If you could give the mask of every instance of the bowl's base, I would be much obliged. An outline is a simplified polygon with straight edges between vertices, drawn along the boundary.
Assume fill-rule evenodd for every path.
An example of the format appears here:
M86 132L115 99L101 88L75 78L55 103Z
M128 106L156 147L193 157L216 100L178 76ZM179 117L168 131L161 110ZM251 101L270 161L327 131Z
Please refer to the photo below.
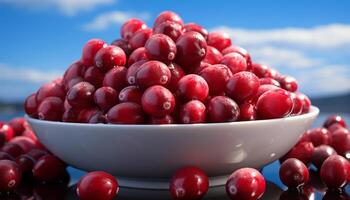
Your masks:
M118 184L122 187L141 189L166 190L170 189L169 188L169 180L165 179L139 179L129 178L117 177L118 181ZM226 182L229 176L230 175L225 176L209 177L209 187L223 186Z

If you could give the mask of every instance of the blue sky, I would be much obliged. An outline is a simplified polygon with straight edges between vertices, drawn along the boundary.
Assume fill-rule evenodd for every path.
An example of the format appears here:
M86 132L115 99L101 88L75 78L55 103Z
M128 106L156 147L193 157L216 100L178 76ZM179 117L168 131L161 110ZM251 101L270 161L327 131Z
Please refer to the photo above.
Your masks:
M319 96L350 92L350 11L350 1L338 1L334 3L329 1L272 1L201 1L158 0L154 1L109 0L0 0L0 100L20 100L35 90L44 82L48 81L61 74L70 63L80 58L82 45L91 38L101 38L109 42L119 37L120 26L124 20L135 16L143 19L151 26L155 17L163 10L172 10L180 14L185 22L195 22L204 26L209 30L223 30L230 33L234 43L242 46L249 50L254 61L268 64L284 73L295 76L300 82L300 90L312 96Z

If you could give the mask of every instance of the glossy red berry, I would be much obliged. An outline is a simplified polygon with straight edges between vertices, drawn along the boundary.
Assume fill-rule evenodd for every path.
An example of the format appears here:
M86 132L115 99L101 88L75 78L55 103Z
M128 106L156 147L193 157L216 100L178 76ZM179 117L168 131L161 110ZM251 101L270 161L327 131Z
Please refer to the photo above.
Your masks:
M17 164L13 161L9 160L0 160L0 191L10 191L14 189L20 184L22 177L22 175L20 169Z
M257 114L255 104L247 102L240 105L239 106L240 110L240 114L239 121L247 121L256 120L257 118Z
M282 159L281 157L281 161L283 161L289 158L295 158L301 161L306 165L308 165L311 161L312 154L314 150L314 147L312 143L310 142L299 142L301 143L297 143Z
M66 97L69 104L70 105L75 108L83 108L90 107L94 102L93 96L95 91L95 87L91 84L87 82L80 82L73 86L68 92Z
M308 113L311 107L311 102L309 98L305 95L301 93L297 92L296 91L297 98L301 99L303 103L303 106L302 113Z
M296 79L290 76L283 76L279 81L282 88L288 91L293 92L297 91L298 87L298 83L297 83Z
M9 154L13 157L15 158L24 153L24 151L18 144L12 143L8 143L4 145L1 150L2 151Z
M118 92L114 89L110 87L102 87L98 89L97 89L94 94L94 101L97 106L102 110L105 111L107 111L112 107L118 103Z
M157 27L160 24L166 21L169 21L174 22L182 26L183 26L183 22L180 16L177 14L171 11L163 11L165 12L161 12L157 17L154 23L153 27Z
M331 146L325 145L321 145L317 147L316 147L313 152L311 159L312 163L319 169L321 169L321 167L324 161L329 157L333 155L337 155L337 153Z
M106 86L111 87L117 91L119 91L125 87L127 86L126 76L127 70L126 68L122 66L118 66L113 68L106 73L103 82L103 86Z
M254 63L252 64L252 68L251 70L254 74L260 78L273 78L275 77L270 77L268 73L270 68L267 66L262 64Z
M132 52L133 49L131 47L129 43L126 39L121 38L121 39L114 40L111 44L112 45L120 47L124 52L128 57Z
M338 129L338 130L332 133L331 136L331 146L336 150L339 155L345 156L346 154L346 152L350 151L350 133L348 129Z
M203 61L204 62L211 64L219 64L221 60L223 57L221 53L216 48L211 46L207 46L207 52L205 57Z
M45 98L50 97L55 97L59 98L63 100L64 99L66 94L65 94L64 90L61 85L59 85L53 82L51 82L43 85L38 91L36 96L36 100L38 103L39 105Z
M171 21L165 21L153 28L154 35L155 34L163 34L169 36L174 42L182 35L183 31L183 29L181 25L175 22Z
M151 86L156 85L165 85L170 81L171 77L171 73L168 67L164 63L157 61L149 61L145 63L139 68L139 69L136 74L136 83L140 88L145 89L146 89Z
M194 167L184 167L186 168L179 169L173 176L170 181L170 191L172 198L178 200L201 199L207 193L209 185L208 177L206 176L205 172L198 168Z
M69 83L72 79L81 78L83 77L86 69L85 65L81 62L83 61L76 61L68 67L68 68L65 72L63 76L63 83L65 87L66 91L67 90Z
M193 31L200 33L207 41L208 37L208 33L209 34L207 30L203 27L195 23L187 23L189 24L185 24L184 28L184 32L188 32Z
M67 122L76 123L78 122L78 118L80 110L79 109L69 108L67 110L66 108L62 116L62 122Z
M94 66L92 66L86 69L84 76L84 81L88 82L95 86L97 88L101 87L104 77L105 74L98 68Z
M212 66L211 64L204 62L202 62L194 68L190 70L191 73L198 74L204 69L210 66Z
M24 103L24 107L26 114L27 114L32 117L36 118L37 116L37 110L38 104L36 100L36 93L34 93L32 94L26 98L26 99Z
M176 92L178 85L179 80L186 75L183 69L178 65L174 63L170 63L168 66L169 69L171 73L171 78L167 85L166 86L170 91L175 92Z
M181 123L186 124L201 123L205 123L206 121L206 108L204 104L200 101L196 100L191 100L182 106L180 110L180 115L179 119Z
M107 45L103 40L99 39L92 39L88 41L83 48L82 57L81 59L84 65L89 66L91 66L95 64L94 59L97 52L102 48L106 47Z
M235 74L227 81L226 88L226 94L233 99L238 102L242 102L255 96L260 86L259 78L257 76L250 72L239 72Z
M228 47L222 50L222 54L225 55L231 53L235 53L233 52L241 54L245 59L247 64L247 70L251 70L252 62L250 55L248 52L248 51L241 47L237 46L232 46Z
M120 91L118 98L119 98L119 102L123 103L124 102L133 102L139 104L141 104L141 100L143 92L136 86L129 86Z
M300 98L300 96L294 93L290 92L290 95L293 102L293 108L291 114L293 116L302 114L303 108L303 103L304 105L303 99Z
M131 39L134 34L139 30L142 29L146 29L147 27L147 26L142 20L134 18L133 18L131 19L130 19L123 24L121 28L121 34L122 38L126 39L127 40Z
M287 116L292 112L293 106L293 102L288 92L282 89L277 89L279 90L271 90L266 92L260 96L257 102L257 109L258 117L261 119L267 119L282 118Z
M8 143L13 143L19 145L22 149L24 152L25 153L26 153L35 148L36 146L35 147L35 142L34 140L24 136L18 136L14 138Z
M152 33L152 29L147 28L145 29L141 29L134 33L132 37L130 38L129 43L132 50L142 47L144 47L148 39L151 37Z
M276 80L271 78L260 78L259 81L260 81L260 85L273 85L279 87L280 87L280 83Z
M139 69L142 65L143 64L148 61L142 60L137 62L136 62L132 64L132 65L128 67L126 75L126 80L129 85L135 85L136 83L136 74Z
M23 154L16 158L16 162L20 169L23 174L26 174L31 173L31 172L36 161L31 157L25 154Z
M322 145L327 145L331 143L331 135L330 133L327 129L323 128L316 128L309 131L309 136L310 140L313 144L316 147Z
M90 123L94 124L99 123L105 123L105 118L104 114L100 109L95 107L90 107L92 108L86 108L81 110L78 115L77 122L84 123Z
M175 43L174 42L171 38L163 34L153 34L147 41L145 45L146 52L147 52L151 59L156 60L158 60L164 62L169 62L175 59L176 53L177 52Z
M0 125L0 134L4 135L5 137L5 141L7 142L11 140L15 135L15 131L14 131L13 127L7 124L2 124L4 125Z
M203 77L206 81L209 86L209 93L214 96L217 95L223 95L225 91L226 85L232 74L228 67L224 65L220 64L216 64L205 68L199 72L199 75Z
M225 96L217 96L212 98L209 102L208 109L208 117L210 122L232 122L238 120L240 113L239 107L236 103L236 102L229 98Z
M22 117L17 117L19 118L14 118L9 121L8 124L8 125L12 127L15 134L15 136L21 135L25 129L25 124L27 123L26 120Z
M201 61L205 58L207 50L207 44L205 39L201 34L197 32L192 31L190 32L184 33L184 34L180 36L176 42L177 52L176 62L181 65L181 66L186 68L189 69L193 68L193 66L199 65Z
M43 182L52 182L58 180L60 177L65 171L66 166L60 159L55 156L51 155L46 155L42 157L35 163L35 164L32 171L35 178L36 179Z
M193 100L198 100L203 102L207 99L209 92L209 87L205 79L198 75L193 74L189 74L181 78L178 83L178 89L177 93L179 97L186 101Z
M295 158L290 158L285 161L282 164L279 171L279 175L282 182L287 186L291 188L295 188L305 184L309 179L309 173L308 169L304 163L299 160Z
M156 85L155 86L149 87L144 93L142 97L142 107L144 111L148 114L152 116L159 117L161 117L172 113L175 107L175 99L173 95L169 90L162 86Z
M230 69L233 74L235 74L242 71L246 71L248 68L246 60L241 54L237 53L231 53L224 55L220 61L220 63L226 65Z
M37 160L44 156L49 154L47 151L38 149L33 149L27 153L25 154L27 155L36 160Z
M254 200L258 199L264 194L266 186L266 183L264 178L261 174L260 172L255 169L251 168L241 168L232 173L226 183L226 192L230 199L234 200L238 199L243 200Z
M337 123L331 125L327 128L330 132L331 133L332 133L338 130L339 129L343 129L345 128L341 125Z
M126 103L121 103L116 105L110 109L107 113L107 122L113 124L140 124L144 123L145 119L145 117L142 108L139 104L131 102L124 102Z
M146 61L150 60L150 58L146 51L145 47L141 47L133 51L130 55L128 59L128 66L130 66L136 62L144 60Z
M329 157L328 157L323 163L321 167L320 174L322 181L326 184L328 188L339 188L343 187L348 183L349 179L350 167L350 163L344 157L337 155L333 155Z
M174 122L174 118L170 115L166 115L163 117L151 117L149 122L151 123L149 124L173 124Z
M126 55L122 49L116 46L111 45L100 49L96 54L94 59L96 67L98 67L100 70L105 72L110 70L111 69L116 66L125 66L126 62Z
M55 121L60 121L62 117L62 115L64 111L64 107L63 102L60 98L56 97L49 97L47 98L41 102L38 108L38 117L40 120Z
M212 46L221 51L226 48L232 45L230 44L232 43L230 37L227 33L221 32L210 32L208 36L208 45Z
M77 191L76 189L77 194L81 200L97 200L95 199L111 200L116 196L119 190L119 186L117 181L114 176L111 175L105 172L99 171L95 171L87 174L80 179L77 186Z
M260 96L266 92L271 90L275 90L280 89L280 88L274 85L269 85L270 84L266 85L260 85L260 87L258 89L256 96L254 98L255 103L259 98Z
M326 129L327 128L334 124L338 124L345 128L347 127L345 120L340 116L338 115L332 115L330 116L326 119L326 120L323 125Z

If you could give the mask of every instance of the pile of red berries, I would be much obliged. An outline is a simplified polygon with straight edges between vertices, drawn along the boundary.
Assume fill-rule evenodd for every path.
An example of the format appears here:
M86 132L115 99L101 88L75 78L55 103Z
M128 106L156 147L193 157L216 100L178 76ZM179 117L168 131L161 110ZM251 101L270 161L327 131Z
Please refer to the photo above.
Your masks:
M50 182L48 183L66 181L69 177L69 176L66 170L66 164L56 157L48 152L43 145L39 142L28 123L24 118L16 118L7 123L0 122L0 194L3 192L15 190L24 180L31 180L33 179L39 182Z
M87 42L83 48L81 59L71 64L62 77L44 85L35 93L29 96L25 102L25 111L29 116L43 120L86 123L139 124L154 124L224 122L279 118L305 113L309 111L311 103L307 96L297 92L298 86L297 81L289 76L282 75L275 70L263 64L253 63L249 53L244 49L233 44L228 34L221 32L209 32L203 27L194 23L185 24L178 14L166 10L157 17L152 28L148 28L144 22L138 19L131 19L125 22L121 28L121 39L116 40L110 45L100 39L93 39Z

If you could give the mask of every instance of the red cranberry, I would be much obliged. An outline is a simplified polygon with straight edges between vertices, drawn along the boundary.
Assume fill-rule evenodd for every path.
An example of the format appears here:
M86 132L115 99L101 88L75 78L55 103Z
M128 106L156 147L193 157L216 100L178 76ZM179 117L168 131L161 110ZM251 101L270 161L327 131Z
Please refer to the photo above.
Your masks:
M350 168L350 164L344 157L337 155L333 155L329 157L323 162L323 163L321 167L320 173L322 181L326 184L328 188L340 188L344 186L348 183L349 179Z
M207 30L201 26L197 24L193 23L189 23L184 26L184 31L187 32L194 31L199 33L207 40L209 34Z
M18 165L22 173L25 174L31 173L32 170L35 163L35 160L31 157L27 155L23 154L16 158L16 162Z
M119 186L117 181L114 176L111 175L105 172L99 171L94 171L96 172L91 172L87 174L80 179L78 183L76 192L80 199L85 200L94 200L96 199L111 200L116 196L119 190Z
M50 97L57 97L61 99L64 99L66 94L61 86L53 82L51 82L43 85L38 91L36 97L36 101L40 104L45 98Z
M112 107L118 103L118 92L112 88L110 87L102 87L98 89L97 89L94 94L94 101L96 105L104 111L107 111Z
M8 160L0 160L0 191L9 191L14 189L20 184L22 177L21 171L20 170L18 166L14 161Z
M94 59L97 52L102 48L106 47L107 45L103 40L99 39L92 39L88 41L83 48L82 57L81 59L84 65L89 66L91 66L95 64Z
M176 42L177 51L177 55L176 59L177 63L186 68L189 69L194 66L197 65L205 58L207 50L207 44L205 39L201 34L197 32L192 31L190 32L184 33L184 34L180 36Z
M34 93L32 94L26 98L25 102L24 103L24 107L26 114L27 114L32 117L37 117L37 109L38 105L36 99L36 93Z
M142 29L146 29L147 27L147 26L142 20L134 18L133 18L131 19L130 19L123 24L121 28L121 34L122 38L126 39L127 40L131 39L134 34L139 30Z
M35 134L33 130L29 129L27 129L22 133L22 137L23 136L32 140L33 141L37 141L38 139Z
M119 91L125 87L126 85L127 87L126 76L127 70L126 68L122 66L118 66L113 68L106 73L103 82L103 86L106 86L111 87L117 91Z
M247 65L247 69L250 70L251 68L252 63L250 55L249 55L248 51L241 47L237 46L232 46L228 47L222 50L222 54L224 55L235 52L236 53L238 53L242 55L246 60Z
M130 66L135 63L139 61L143 60L147 61L150 60L149 55L147 53L145 48L143 47L141 47L133 51L130 55L128 59L128 66Z
M151 59L166 62L172 61L175 58L176 54L176 46L173 40L169 37L163 34L153 34L147 41L145 45L146 52L147 52Z
M333 155L337 155L337 153L331 146L325 145L321 145L317 147L316 147L313 152L311 159L312 163L319 169L321 169L321 167L324 161L329 157Z
M72 108L68 108L67 110L66 108L62 116L62 121L65 122L70 122L74 123L78 122L78 118L80 110Z
M327 129L323 128L316 128L309 131L309 136L310 140L313 144L316 147L322 145L327 145L331 143L331 137L330 133Z
M136 83L140 88L145 89L151 86L156 85L165 85L170 81L171 77L171 73L168 67L164 63L157 61L149 61L145 63L139 68L139 69L136 74Z
M323 125L326 129L327 128L334 124L338 124L345 128L347 127L347 126L344 119L341 116L337 115L333 115L329 116L326 120Z
M90 123L94 124L99 123L105 123L105 118L102 111L97 108L93 107L92 108L88 108L81 110L78 116L78 120L77 121L81 123Z
M303 103L304 105L303 99L301 99L299 95L296 94L291 92L290 95L293 101L293 108L291 114L292 115L300 115L302 113L303 109Z
M182 27L181 25L175 22L171 21L165 21L155 27L154 28L153 30L154 34L163 34L169 36L173 41L177 41L177 39L181 36L183 32Z
M302 142L295 145L282 159L281 157L281 161L283 161L289 158L295 158L301 161L306 165L307 165L310 163L313 151L314 151L314 147L312 143L310 142Z
M84 80L84 78L82 77L76 77L69 81L67 85L65 85L65 90L68 91L75 85L78 83L83 82Z
M269 77L266 74L268 73L269 67L265 65L256 63L253 63L252 65L252 69L251 69L254 74L260 78Z
M132 52L132 50L130 45L128 41L124 39L116 39L118 40L114 40L111 45L117 46L121 48L125 53L128 57Z
M90 83L96 87L101 87L104 77L104 73L98 68L94 66L90 66L86 71L84 75L84 80Z
M174 121L173 117L169 115L165 115L164 117L151 117L150 120L150 124L173 124L174 122Z
M239 72L235 74L228 80L226 87L226 94L233 99L239 102L242 102L255 96L260 86L259 78L252 73L250 72Z
M303 102L303 108L302 113L308 113L310 109L311 105L311 102L309 98L305 95L301 93L297 92L296 91L297 97L298 98L300 98Z
M232 78L232 74L228 67L224 65L220 64L216 64L205 68L199 72L199 75L203 77L205 79L209 86L209 91L211 95L221 95L225 92L225 88L228 81L231 76Z
M152 116L159 117L165 116L166 115L172 113L175 107L175 99L173 95L169 90L162 86L157 85L155 86L149 87L144 93L142 97L142 107L145 112Z
M24 153L23 149L17 144L13 143L8 143L4 145L1 150L2 151L9 154L13 157L15 158Z
M254 99L254 101L257 101L260 96L266 92L271 90L275 90L280 89L279 87L272 85L260 85L260 87L259 87L256 95Z
M138 104L130 102L124 102L126 103L122 103L118 104L110 109L107 114L107 119L108 123L117 124L140 124L144 123L144 114L141 106Z
M7 124L5 124L1 126L0 124L0 133L4 135L5 137L5 141L7 142L11 140L15 135L15 132L13 127Z
M68 85L71 80L79 77L83 77L85 72L86 68L81 61L76 61L68 67L68 68L65 72L63 76L63 82L66 87L66 89Z
M178 83L178 93L182 99L187 100L185 101L192 100L198 100L203 102L207 99L209 91L209 87L206 81L200 76L194 74L190 74L181 78Z
M191 70L191 73L198 74L204 69L210 66L213 66L210 64L205 62L201 62L201 63Z
M157 17L154 23L153 27L155 27L162 23L166 21L169 21L177 23L182 26L183 26L183 22L180 16L177 14L173 12L169 11L165 11L161 13L157 16Z
M47 182L52 182L58 180L60 177L65 171L66 166L60 159L55 156L51 155L47 155L42 157L35 163L35 164L32 171L35 178L40 181Z
M152 33L152 29L147 28L145 29L141 29L134 33L134 35L130 38L129 43L132 50L133 48L133 50L138 48L146 46L145 45L147 40L151 37Z
M136 62L131 65L127 70L126 77L126 81L127 79L128 84L132 85L136 84L136 74L139 69L142 65L143 64L148 61L142 60L137 62Z
M64 111L63 102L60 98L54 97L49 97L40 103L40 104L38 108L38 117L40 120L55 121L60 121L62 117L62 115Z
M271 90L266 92L260 96L257 102L257 109L258 117L261 119L267 119L282 118L288 116L291 112L293 108L293 102L288 92L282 89L277 89L279 90Z
M337 123L331 125L326 129L328 129L330 133L332 133L338 130L339 129L343 129L345 128L341 125Z
M230 44L232 43L230 37L227 33L221 32L210 32L208 36L208 45L212 46L221 51L226 48L232 45Z
M0 160L9 160L14 161L15 159L13 156L8 153L1 151L0 152Z
M10 143L14 143L18 145L23 149L24 153L26 153L35 148L35 142L31 139L27 137L22 136L18 136L14 138L10 141Z
M207 52L205 57L203 61L204 62L211 64L219 64L220 62L223 57L221 53L216 48L211 46L207 46Z
M248 103L244 103L239 106L240 110L240 115L239 120L242 121L248 121L255 120L257 119L257 115L256 108L254 104L250 103L246 102Z
M198 123L205 123L206 121L206 109L205 105L201 102L197 100L192 100L183 105L180 111L180 119L181 123L187 124Z
M246 60L241 54L237 53L231 53L223 56L223 57L220 61L220 63L226 65L230 69L233 74L235 74L242 71L246 71L247 69L247 64Z
M179 169L170 180L170 190L171 196L175 199L179 200L198 199L202 199L202 198L207 192L209 187L209 183L208 178L205 173L205 172L198 168L194 167L184 167L186 168Z
M262 176L260 172L255 169L251 168L241 168L232 173L226 183L226 192L228 196L232 199L236 199L253 200L259 199L263 194L265 192L266 184L264 177Z
M280 83L276 80L271 78L260 78L259 81L260 81L260 85L273 85L279 87L280 87Z
M304 163L297 159L293 158L290 158L285 161L282 164L279 171L279 175L281 180L285 185L289 187L294 188L298 187L306 183L309 179L309 173L308 169Z
M231 99L227 97L223 96L216 96L209 101L208 109L208 113L209 121L212 122L229 122L236 121L239 117L240 113L239 106Z
M95 91L95 87L91 84L87 82L80 82L73 86L68 92L66 97L68 102L72 107L77 108L84 108L93 105L93 96ZM41 104L39 107L40 108Z
M126 56L123 50L120 48L116 46L110 45L99 50L96 54L94 59L96 67L97 67L103 71L108 71L114 67L117 66L124 66L126 63Z
M123 103L124 102L135 102L133 103L141 104L141 100L143 92L136 86L129 86L120 91L119 96L119 102Z
M175 92L177 89L179 80L186 75L182 68L178 65L174 63L170 63L168 66L169 69L171 73L171 78L167 85L166 86L170 91Z
M285 76L281 78L280 81L279 81L282 88L288 91L293 92L297 91L298 87L298 83L297 83L296 79L290 76Z
M333 133L332 132L331 146L336 150L339 155L341 155L345 156L345 153L349 151L350 151L350 133L348 129L338 129L338 130Z
M38 149L33 149L27 153L25 154L27 155L36 160L37 160L44 156L49 154L47 151Z

